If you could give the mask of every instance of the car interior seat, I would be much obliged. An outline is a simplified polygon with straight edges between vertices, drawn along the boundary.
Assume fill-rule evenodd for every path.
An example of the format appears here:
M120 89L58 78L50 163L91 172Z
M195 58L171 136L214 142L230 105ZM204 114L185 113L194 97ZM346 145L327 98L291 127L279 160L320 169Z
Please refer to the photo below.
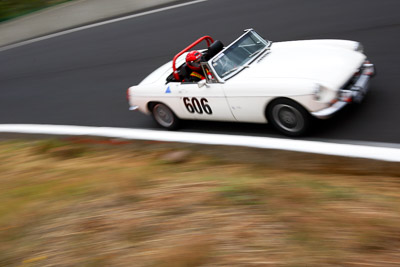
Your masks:
M207 51L204 56L205 61L207 61L214 57L217 54L224 48L224 46L222 42L218 40L216 40L208 47Z

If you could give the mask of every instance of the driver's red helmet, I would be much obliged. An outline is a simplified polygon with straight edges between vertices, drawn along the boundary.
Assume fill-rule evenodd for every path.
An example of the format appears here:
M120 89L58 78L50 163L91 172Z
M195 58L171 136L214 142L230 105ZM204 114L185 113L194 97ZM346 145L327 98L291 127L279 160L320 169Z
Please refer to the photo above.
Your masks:
M194 50L190 52L189 52L186 57L186 62L188 67L193 70L197 71L201 69L200 63L202 55L201 52L197 51L198 50Z

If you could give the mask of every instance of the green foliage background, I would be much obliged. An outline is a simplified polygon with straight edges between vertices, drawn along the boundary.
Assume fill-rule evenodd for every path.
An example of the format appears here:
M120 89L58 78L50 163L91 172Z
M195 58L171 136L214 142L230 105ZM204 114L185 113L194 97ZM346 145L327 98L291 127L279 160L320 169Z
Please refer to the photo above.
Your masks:
M2 22L24 15L58 4L73 0L0 0L0 22Z

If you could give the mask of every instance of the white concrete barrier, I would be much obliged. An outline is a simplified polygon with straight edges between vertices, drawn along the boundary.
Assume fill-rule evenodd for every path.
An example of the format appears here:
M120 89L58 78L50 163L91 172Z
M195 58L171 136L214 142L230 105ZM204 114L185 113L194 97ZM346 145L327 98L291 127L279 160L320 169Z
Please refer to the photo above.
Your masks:
M288 139L284 139L265 137L244 136L217 134L191 133L181 132L161 131L138 129L103 127L75 126L53 125L18 124L2 124L0 127L0 132L6 133L43 134L55 135L92 136L114 138L176 142L218 145L240 146L267 149L272 149L312 153L348 157L362 158L395 162L400 162L400 149L398 148L351 144L331 143L318 141L311 141Z

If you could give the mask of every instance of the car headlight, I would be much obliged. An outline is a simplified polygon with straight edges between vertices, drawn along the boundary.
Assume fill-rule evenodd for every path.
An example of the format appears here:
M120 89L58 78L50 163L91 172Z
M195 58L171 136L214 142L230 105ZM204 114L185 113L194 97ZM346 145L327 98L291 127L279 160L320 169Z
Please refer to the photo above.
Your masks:
M324 97L325 93L327 89L323 86L319 84L316 84L313 92L313 96L314 100L319 101L321 101Z
M313 92L313 96L314 100L320 101L319 100L321 99L322 91L322 86L321 86L317 84Z
M322 102L328 102L335 98L334 92L328 88L322 85L318 84L316 84L313 92L313 96L314 100Z
M355 49L354 50L358 52L363 53L364 52L364 48L362 44L359 42L357 42L355 46Z

